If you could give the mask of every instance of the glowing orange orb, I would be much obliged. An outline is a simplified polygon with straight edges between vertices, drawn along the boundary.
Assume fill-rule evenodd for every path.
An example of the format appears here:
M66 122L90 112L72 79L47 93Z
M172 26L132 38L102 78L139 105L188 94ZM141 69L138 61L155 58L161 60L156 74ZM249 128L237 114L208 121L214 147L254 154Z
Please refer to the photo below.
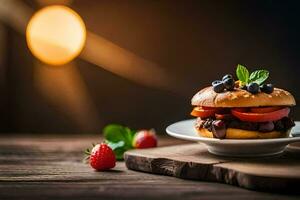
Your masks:
M56 5L54 6L48 6L36 12L32 17L27 25L26 36L28 46L33 55L43 62L52 65L61 65L65 64L69 62L79 55L84 46L86 37L86 30L84 22L81 18L76 12L69 8L65 6L60 6Z

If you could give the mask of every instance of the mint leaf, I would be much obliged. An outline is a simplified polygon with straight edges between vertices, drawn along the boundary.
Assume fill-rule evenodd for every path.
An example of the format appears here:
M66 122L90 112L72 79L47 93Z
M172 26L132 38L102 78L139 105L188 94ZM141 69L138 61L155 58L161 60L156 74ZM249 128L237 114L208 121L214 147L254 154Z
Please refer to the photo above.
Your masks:
M249 80L249 70L248 72L247 68L242 65L238 64L236 71L236 74L238 78L242 83L246 83L247 84Z
M252 72L249 79L250 82L255 82L260 85L269 77L269 72L266 70L257 70L253 72Z

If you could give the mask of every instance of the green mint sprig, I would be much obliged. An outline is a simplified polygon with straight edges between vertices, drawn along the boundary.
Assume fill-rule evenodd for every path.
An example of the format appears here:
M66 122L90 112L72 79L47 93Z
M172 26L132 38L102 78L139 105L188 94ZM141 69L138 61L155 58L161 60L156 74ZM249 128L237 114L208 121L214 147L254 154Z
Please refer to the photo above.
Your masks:
M105 139L105 143L106 143L111 147L115 154L118 160L122 160L123 158L123 153L128 150L133 148L132 144L134 135L135 135L136 131L129 129L131 128L126 127L116 124L109 124L111 125L107 125L103 130L103 132Z
M245 85L254 82L260 85L269 77L269 72L266 70L257 70L253 72L250 75L248 70L245 66L238 64L236 71L236 73L237 77L242 84L243 85Z

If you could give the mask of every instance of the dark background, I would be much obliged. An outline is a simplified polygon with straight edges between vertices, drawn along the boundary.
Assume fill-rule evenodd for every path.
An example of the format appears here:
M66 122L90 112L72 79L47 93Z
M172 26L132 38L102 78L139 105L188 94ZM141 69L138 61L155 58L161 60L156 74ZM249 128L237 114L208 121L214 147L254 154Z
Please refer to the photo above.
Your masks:
M3 23L5 39L1 44L6 46L1 56L2 61L0 74L1 82L1 102L0 132L73 133L91 133L100 132L104 125L111 122L123 124L137 129L142 128L155 128L161 132L170 123L187 118L191 109L190 99L197 90L209 84L226 73L234 73L237 63L246 65L250 70L264 68L270 71L270 82L291 92L296 99L300 99L300 59L299 54L300 36L300 1L273 1L269 0L249 1L220 1L216 0L198 1L186 1L118 0L94 1L74 0L70 6L81 15L86 24L87 29L132 52L165 68L170 75L178 79L178 90L167 90L144 86L118 76L78 58L76 60L81 74L95 103L101 122L93 128L79 127L56 107L47 103L33 87L32 66L35 59L27 48L25 37L8 25ZM34 1L23 1L35 11L42 7ZM300 108L295 107L292 114L296 120L300 120Z

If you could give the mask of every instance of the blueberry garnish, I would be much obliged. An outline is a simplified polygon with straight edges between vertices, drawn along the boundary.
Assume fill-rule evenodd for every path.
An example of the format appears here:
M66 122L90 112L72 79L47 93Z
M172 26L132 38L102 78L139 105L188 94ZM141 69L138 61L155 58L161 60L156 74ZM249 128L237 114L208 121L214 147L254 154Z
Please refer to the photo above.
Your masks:
M247 86L246 85L242 85L240 88L244 90L247 90Z
M218 80L216 80L212 82L212 86L213 86L217 84L222 83L222 81Z
M212 82L213 89L216 93L220 93L224 91L225 87L222 81L217 80L217 81Z
M226 74L228 75L223 76L222 81L218 80L213 81L212 83L213 89L215 92L219 93L223 92L226 88L227 91L230 91L234 89L235 85L235 81L232 76L231 74Z
M227 75L223 76L222 81L224 81L224 80L229 78L232 79L233 79L233 76L230 74L225 74Z
M260 86L260 90L265 93L270 94L273 92L274 88L272 84L264 84Z
M233 78L226 78L228 79L224 79L223 82L224 85L227 90L233 90L234 88L235 82Z
M255 94L259 92L259 85L257 83L253 82L247 85L247 91L253 94Z

